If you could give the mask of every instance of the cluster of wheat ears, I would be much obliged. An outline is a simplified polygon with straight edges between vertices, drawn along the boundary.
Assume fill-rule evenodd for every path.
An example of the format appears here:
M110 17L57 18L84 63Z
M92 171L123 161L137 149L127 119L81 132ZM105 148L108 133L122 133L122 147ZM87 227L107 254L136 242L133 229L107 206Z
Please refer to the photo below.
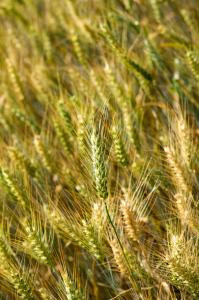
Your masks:
M194 0L13 0L0 0L0 7L0 165L0 299L49 300L89 300L121 299L150 300L199 299L199 90L199 2Z

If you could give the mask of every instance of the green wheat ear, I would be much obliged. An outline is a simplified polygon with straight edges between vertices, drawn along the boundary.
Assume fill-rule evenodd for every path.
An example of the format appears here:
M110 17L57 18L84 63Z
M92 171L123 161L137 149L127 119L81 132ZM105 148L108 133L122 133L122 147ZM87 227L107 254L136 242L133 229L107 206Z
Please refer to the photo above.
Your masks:
M90 139L91 143L92 166L95 185L95 186L99 196L105 199L108 197L107 182L107 171L105 157L105 151L102 139L101 140L100 135L101 134L97 133L96 129L93 129Z
M9 174L4 168L1 168L0 171L0 179L1 181L5 186L6 187L8 192L11 196L13 200L14 200L20 205L24 208L26 208L27 204L26 200L23 194L20 189L14 181L12 177Z
M55 121L54 123L54 127L56 132L56 134L61 144L62 145L65 152L66 154L71 153L71 143L70 143L68 135L66 133L60 125Z
M36 171L37 171L36 167L30 159L21 151L16 147L12 147L8 150L10 150L10 155L14 163L17 163L17 165L26 171L27 171L28 174L35 179L36 179Z
M112 133L113 143L114 151L116 159L116 161L120 164L124 166L127 166L129 160L128 160L126 151L120 134L117 127L115 125L112 129Z
M198 51L196 51L188 50L186 54L187 62L193 74L197 80L198 82L199 78L199 55Z
M13 85L13 89L18 101L20 102L24 101L24 97L23 92L21 86L21 82L20 84L19 79L16 73L17 73L16 70L11 61L8 57L6 60L7 67L7 71L12 85Z
M160 10L160 4L159 2L161 1L157 0L149 0L151 6L156 20L157 22L161 23L162 17Z
M57 107L58 111L58 112L63 120L65 124L66 128L66 129L69 133L74 134L74 127L71 116L70 112L68 112L65 108L63 100L60 100L58 103Z
M40 131L40 129L34 121L29 118L18 109L12 109L12 111L14 115L21 123L25 125L24 127L28 126L27 127L34 133L35 131L35 133L39 133Z
M44 241L42 240L44 239L41 235L38 228L35 228L35 226L31 224L29 224L28 220L24 220L24 228L26 233L25 235L25 239L23 245L23 249L40 263L45 265L52 266L51 254L49 249L49 245Z
M25 300L35 300L32 293L32 289L25 277L23 273L19 264L16 256L12 250L3 232L2 228L0 228L0 257L3 265L3 270L5 274L5 276L11 284L15 290L19 298Z

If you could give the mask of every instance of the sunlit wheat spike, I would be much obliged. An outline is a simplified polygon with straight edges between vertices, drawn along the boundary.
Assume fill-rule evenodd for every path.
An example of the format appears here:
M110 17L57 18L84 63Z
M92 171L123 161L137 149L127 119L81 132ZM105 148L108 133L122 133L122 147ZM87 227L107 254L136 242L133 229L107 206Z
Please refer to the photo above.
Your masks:
M199 78L199 55L197 51L188 50L186 54L187 62L193 74L197 80L198 82Z
M94 180L97 192L98 192L99 196L105 199L108 197L107 182L107 172L105 158L105 152L103 142L100 137L100 134L95 130L97 129L93 129L91 135L91 146L92 164Z
M86 299L82 293L81 292L75 285L75 284L70 278L67 273L66 273L62 275L62 277L67 298L67 299L76 300L84 300Z
M59 212L56 208L48 206L49 205L44 205L43 208L45 215L48 221L58 236L62 236L66 232L67 235L68 233L68 231L66 222L64 217L61 212Z
M92 253L94 257L98 260L102 260L103 259L103 255L101 250L100 243L97 238L97 235L95 231L95 227L94 229L93 226L87 223L86 220L82 220L82 226L83 234L85 235L85 239L87 240L89 248L90 253Z
M13 86L14 91L16 95L16 96L20 102L24 100L24 96L20 85L19 82L18 78L17 78L15 70L13 65L10 59L8 57L6 60L8 75L9 73L10 80Z
M7 241L3 232L2 228L0 228L0 256L5 269L5 270L9 270L10 266L9 258L10 259L12 259L13 253L13 252L10 246Z
M85 141L86 134L85 125L85 121L81 113L80 115L79 113L78 117L78 121L79 125L78 123L77 136L77 140L78 146L80 153L85 153L86 148Z
M27 282L23 277L19 275L18 271L13 272L12 270L10 273L11 282L15 289L17 293L20 298L20 299L27 300L35 300L35 298L32 293L31 287L29 286Z
M13 113L20 122L25 126L29 128L34 132L38 133L40 130L36 123L31 119L24 114L19 110L17 109L12 109Z
M54 127L58 138L63 148L66 153L70 153L71 151L71 144L69 140L69 138L60 125L56 122L54 122Z
M80 18L78 16L76 12L76 7L74 5L73 1L69 0L67 0L66 3L68 10L70 16L73 21L73 22L75 25L80 31L84 36L86 38L89 40L91 40L91 38L90 34L85 25L84 21Z
M120 86L115 77L114 71L113 70L108 63L107 61L104 69L107 76L108 81L107 82L108 87L110 87L114 96L116 100L119 104L122 104L124 100L124 97L123 92Z
M157 21L158 22L162 23L161 22L162 17L161 14L160 9L160 5L158 0L150 0L150 2L155 18Z
M182 226L187 225L191 231L192 230L194 233L194 234L198 235L198 232L199 224L197 216L197 212L193 207L194 203L193 202L193 196L190 194L185 194L179 192L174 195L176 208L177 208L177 213L180 220L182 224Z
M178 138L179 147L181 150L181 154L183 158L183 164L185 164L189 169L191 166L192 155L193 157L194 153L192 153L192 151L194 152L194 149L192 143L191 130L188 125L187 122L186 117L186 113L184 117L182 112L180 110L179 108L179 112L177 116L176 120L173 120L174 126L175 126L174 131L176 134L176 138Z
M131 109L129 107L128 102L124 102L126 103L123 103L122 107L123 119L125 127L126 132L130 142L134 147L135 145L135 150L137 149L138 151L139 147L139 141L136 137L135 130L135 128L133 128L133 115Z
M188 239L182 234L180 235L171 233L169 243L169 251L166 258L167 264L169 271L169 275L173 283L182 288L190 292L194 298L197 298L199 293L198 284L199 278L197 274L198 258L198 252L194 250L195 244L194 246L194 241ZM193 250L194 256L190 255ZM191 251L190 253L187 251Z
M43 41L43 45L44 51L46 58L50 61L52 58L52 47L50 39L47 33L43 32L43 37L42 35Z
M40 235L42 234L39 231L40 229L30 225L26 219L26 223L25 222L24 226L26 233L25 239L23 245L23 249L37 260L39 263L44 264L51 266L51 257L50 248L49 246Z
M123 253L117 241L113 239L114 240L109 241L111 248L113 253L114 259L120 272L122 276L131 278L135 280L139 278L145 277L147 278L148 276L144 269L140 264L138 260L138 259L133 251L129 251L129 249L125 248ZM137 283L135 283L136 287Z
M90 72L90 77L93 84L100 98L103 102L105 104L107 104L108 101L107 98L104 93L102 84L101 83L98 79L93 69Z
M7 189L13 199L14 200L24 208L26 207L26 199L25 199L23 194L22 194L20 189L16 184L7 171L3 168L1 168L0 171L0 178L2 182L3 182Z
M184 176L183 170L182 170L180 165L179 164L176 160L175 156L174 155L169 147L165 147L164 149L166 154L168 163L171 171L171 175L173 179L174 183L178 189L182 189L183 192L187 194L189 194L190 190L190 188Z
M17 165L28 172L28 174L34 178L35 178L36 174L36 167L30 159L21 151L15 147L12 147L8 150L10 151L10 155L15 163L17 163Z
M124 166L128 165L128 160L126 151L122 139L121 141L121 136L119 134L118 129L114 126L112 129L113 144L115 156L118 163Z
M157 68L162 69L164 67L164 63L160 54L154 46L149 40L150 39L146 39L145 41L146 53L148 57L151 64L157 66Z
M129 271L124 258L121 250L119 246L118 247L118 242L116 240L112 240L110 243L111 248L113 253L114 259L120 271L123 276L127 275Z
M38 287L38 289L37 289L42 300L55 300L54 296L45 288L43 287Z
M195 16L194 11L189 10L191 11L189 11L185 9L181 9L181 13L184 19L187 24L191 29L193 32L194 34L195 32L198 28L198 24L199 25L197 20L196 18L196 14Z
M63 119L64 120L67 131L73 134L74 134L74 127L70 113L66 110L64 104L63 100L60 100L58 103L58 111L60 115Z
M147 219L142 218L138 217L137 213L129 208L127 203L124 200L121 205L121 209L123 217L126 230L127 233L129 237L130 238L135 241L139 242L140 241L140 237L144 226L145 225L146 227Z
M73 29L72 29L70 33L70 35L71 41L73 45L74 51L80 64L83 66L87 66L87 64L84 53L83 52L77 35Z
M3 268L4 273L5 271L5 276L12 285L20 299L28 300L32 300L36 299L33 296L32 289L28 282L25 278L24 275L20 269L20 266L19 266L15 256L2 232L2 228L0 234L0 256L2 260Z
M49 171L53 170L52 169L52 164L49 153L45 148L41 140L41 136L39 135L35 135L34 140L34 142L35 148L45 168Z

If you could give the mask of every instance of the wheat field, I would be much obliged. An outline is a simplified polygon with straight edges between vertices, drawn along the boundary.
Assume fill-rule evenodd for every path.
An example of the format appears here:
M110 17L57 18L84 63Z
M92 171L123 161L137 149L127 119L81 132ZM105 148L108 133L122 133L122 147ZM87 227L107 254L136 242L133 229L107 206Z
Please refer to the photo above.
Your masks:
M0 207L0 299L5 300L160 300L186 300L199 299L199 87L199 2L194 0L0 0Z

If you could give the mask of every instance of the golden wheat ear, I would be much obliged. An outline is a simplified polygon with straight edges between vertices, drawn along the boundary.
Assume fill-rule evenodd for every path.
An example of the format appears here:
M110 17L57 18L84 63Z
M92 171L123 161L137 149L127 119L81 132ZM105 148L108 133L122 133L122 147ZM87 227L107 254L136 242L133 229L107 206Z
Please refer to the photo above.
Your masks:
M171 224L169 231L168 242L168 250L166 251L165 262L166 273L169 279L176 286L186 292L190 293L194 298L198 296L198 278L197 274L198 266L198 245L197 247L198 241L196 240L194 241L190 236L190 232L186 230L181 229L178 225L177 229L176 226Z
M23 268L23 262L20 262L15 252L13 251L7 238L8 232L4 230L1 225L0 232L0 255L3 266L2 270L2 274L5 279L11 284L11 286L16 294L17 294L19 298L23 299L27 299L34 300L33 289L28 273L25 272Z

